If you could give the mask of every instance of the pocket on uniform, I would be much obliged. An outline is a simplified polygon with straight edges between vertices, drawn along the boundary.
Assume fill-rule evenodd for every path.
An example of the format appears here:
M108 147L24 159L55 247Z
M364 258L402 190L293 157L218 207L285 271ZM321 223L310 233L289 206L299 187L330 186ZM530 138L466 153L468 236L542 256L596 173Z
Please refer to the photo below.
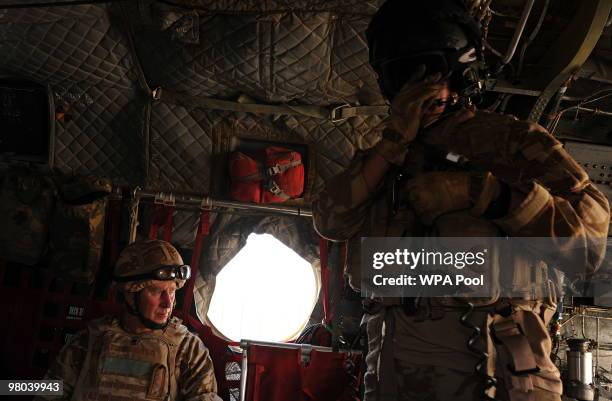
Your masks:
M159 364L155 364L152 371L147 392L147 399L161 399L166 393L168 389L167 388L166 379L167 375L166 366Z
M549 357L551 347L550 339L540 317L532 311L518 309L510 317L498 319L494 326L500 327L500 322L507 327L516 326L517 330L516 337L523 337L523 341L511 340L499 341L499 337L495 342L497 358L497 367L501 371L496 375L503 377L506 387L510 391L525 394L534 391L543 391L560 395L562 391L562 385L557 368ZM535 363L535 371L525 372L521 374L514 372L514 363L519 360L529 360Z

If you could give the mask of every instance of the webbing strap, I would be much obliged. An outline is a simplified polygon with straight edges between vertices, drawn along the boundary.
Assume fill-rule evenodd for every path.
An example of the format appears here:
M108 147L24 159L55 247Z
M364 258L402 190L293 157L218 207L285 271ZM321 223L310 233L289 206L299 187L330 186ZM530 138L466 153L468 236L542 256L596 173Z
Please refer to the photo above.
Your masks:
M135 36L134 28L131 22L130 16L124 4L120 4L121 20L123 24L124 31L126 34L128 47L132 59L138 82L142 90L148 93L152 93L149 86L137 53L135 43Z
M255 181L259 181L264 179L263 173L259 172L252 174L248 175L239 177L232 177L232 180L238 182Z
M174 213L174 206L172 205L164 205L165 207L166 217L165 215L164 232L163 239L167 242L171 242L172 240L173 217Z
M277 183L273 180L269 180L267 184L265 185L265 189L266 189L276 196L284 200L287 200L291 198L291 197L281 190Z
M329 325L332 319L330 315L329 300L329 270L328 265L329 253L328 255L329 247L329 241L321 236L319 240L320 260L320 267L321 281L323 297L323 302L324 324Z
M185 286L183 303L182 308L182 313L184 318L188 318L193 298L193 292L196 276L199 270L199 264L202 250L203 240L209 234L210 228L210 210L206 209L202 209L200 216L200 220L195 238L193 251L191 261L192 274Z
M268 168L267 171L268 175L272 176L275 175L281 174L292 168L296 167L302 164L301 160L294 160L289 163L285 164L277 164Z
M160 222L165 219L165 209L163 204L154 204L154 209L152 215L152 220L149 229L148 237L152 240L157 239L159 230Z
M255 181L262 180L268 177L281 174L289 170L302 164L301 160L294 160L289 163L285 164L277 164L266 169L262 169L261 163L257 162L259 169L257 173L239 177L233 177L232 180L237 182L250 181Z
M149 239L157 239L159 232L159 228L163 223L163 228L164 232L163 236L163 240L167 242L171 242L172 238L173 217L174 207L173 205L165 204L161 204L155 203L154 208L151 224L149 228Z
M130 203L130 210L129 233L128 244L135 242L137 235L137 230L139 223L138 216L139 212L139 208L140 196L135 190Z
M110 217L109 222L109 253L110 251L109 260L109 265L111 269L115 266L119 251L120 230L121 222L121 211L122 199L120 193L116 196L110 196L109 210Z
M499 322L495 323L492 327L493 338L504 345L507 349L512 359L513 366L509 367L514 375L520 375L539 371L533 352L528 341L519 324L510 317Z
M336 292L339 296L335 297L335 301L333 306L330 305L330 281L329 258L329 241L321 236L319 240L320 256L321 282L323 298L324 324L329 325L332 321L335 314L335 310L342 296L344 288L344 278L343 271L348 258L348 249L346 241L340 244L339 255L340 257L338 273L338 285Z
M339 282L339 288L343 294L344 293L345 287L345 281L344 274L347 270L348 256L348 241L343 241L340 246L340 258L338 278Z
M153 99L188 107L199 107L209 109L221 110L259 114L299 115L338 122L354 117L359 116L388 115L389 109L388 105L376 106L352 106L348 104L332 107L328 107L309 105L298 105L257 103L251 99L243 95L235 101L224 100L212 98L200 97L177 93L164 88L158 87L151 92Z

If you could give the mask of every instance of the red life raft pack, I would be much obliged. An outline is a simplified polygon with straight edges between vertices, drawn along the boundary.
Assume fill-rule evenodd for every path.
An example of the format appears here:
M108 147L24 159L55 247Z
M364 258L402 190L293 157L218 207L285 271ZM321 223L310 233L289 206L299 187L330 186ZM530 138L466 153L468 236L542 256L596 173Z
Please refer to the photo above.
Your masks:
M231 183L230 195L233 199L244 202L263 203L278 203L300 197L304 190L304 167L300 152L277 146L272 146L267 148L257 156L253 157L239 151L232 152L229 159L229 168Z

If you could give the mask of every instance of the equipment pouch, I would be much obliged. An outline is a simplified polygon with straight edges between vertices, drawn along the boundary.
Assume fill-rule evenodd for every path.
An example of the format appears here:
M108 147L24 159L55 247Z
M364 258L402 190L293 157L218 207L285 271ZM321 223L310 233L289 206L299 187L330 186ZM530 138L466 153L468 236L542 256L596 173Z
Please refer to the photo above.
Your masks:
M494 315L489 328L496 355L496 376L501 378L509 394L510 401L524 401L531 400L534 392L547 393L559 396L562 391L562 386L558 371L550 358L552 345L541 317L537 313L528 310L516 309L508 316Z
M20 169L14 168L0 174L0 228L0 258L10 261L30 265L37 264L46 248L48 230L53 202L53 191L52 182L28 169Z
M61 276L67 279L90 284L94 281L100 260L103 246L107 198L113 188L109 180L91 177L72 177L63 180L59 185L59 198L52 219L49 248L50 252L50 265Z

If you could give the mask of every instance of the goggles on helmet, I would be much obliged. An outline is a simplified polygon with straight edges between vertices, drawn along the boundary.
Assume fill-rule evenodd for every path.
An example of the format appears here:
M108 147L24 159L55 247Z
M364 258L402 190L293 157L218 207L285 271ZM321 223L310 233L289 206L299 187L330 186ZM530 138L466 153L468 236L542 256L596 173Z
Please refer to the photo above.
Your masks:
M191 276L191 269L189 265L168 265L166 266L161 266L151 272L142 274L120 277L115 276L114 280L118 282L125 282L145 280L150 279L154 280L167 281L179 279L182 280L188 280Z

